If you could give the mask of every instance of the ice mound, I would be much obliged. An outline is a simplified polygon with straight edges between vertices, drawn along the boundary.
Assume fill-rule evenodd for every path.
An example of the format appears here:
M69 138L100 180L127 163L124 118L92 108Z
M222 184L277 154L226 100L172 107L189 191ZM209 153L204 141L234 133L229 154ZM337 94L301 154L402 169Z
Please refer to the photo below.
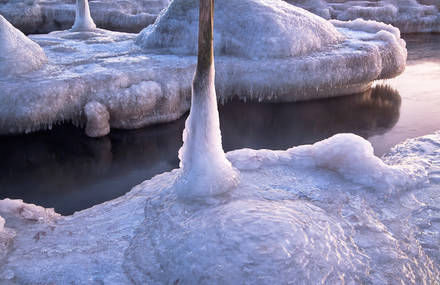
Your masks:
M75 17L75 0L54 0L48 1L26 0L12 0L6 1L4 0L0 2L0 13L16 27L25 33L29 34L44 33L71 28L74 23ZM90 1L91 15L98 27L116 31L131 32L138 32L154 22L161 10L167 7L169 0L133 0L129 1L121 0Z
M39 45L28 38L20 31L13 27L4 17L0 15L0 76L16 75L20 75L31 71L40 68L43 64L47 62L47 58L43 50Z
M30 37L43 47L50 61L40 71L32 73L32 77L14 78L10 80L0 78L0 134L25 133L48 128L60 122L71 121L79 125L86 125L85 106L90 102L98 102L108 111L110 128L137 128L152 124L175 120L189 110L191 83L195 68L196 56L166 53L166 48L146 49L136 44L136 35L96 29L88 32L56 32L46 35L35 35ZM400 74L405 68L406 48L398 30L390 26L369 21L358 20L349 23L337 21L329 23L305 11L277 0L252 0L247 7L256 8L237 10L223 10L222 5L237 5L225 0L217 3L219 11L216 26L227 27L229 19L225 15L238 19L246 17L246 30L235 29L237 34L229 35L218 30L215 36L219 43L228 44L227 37L246 35L247 49L240 49L237 44L231 45L216 59L216 91L220 102L235 96L245 100L250 99L261 101L282 102L307 100L358 93L369 89L374 80L390 78ZM175 20L180 17L176 7L183 6L191 11L196 9L195 1L175 0L157 21L149 36L146 31L137 37L137 41L159 35L160 27L170 26L183 30L191 28L193 24ZM281 23L285 23L289 27L295 23L302 27L319 31L309 37L303 33L289 32ZM189 38L185 48L192 47L194 33L185 33L181 35ZM261 24L261 19L274 18L266 31ZM277 48L265 50L281 40L285 42ZM297 56L279 57L291 53L301 54ZM320 32L325 33L322 39L316 40ZM175 39L183 40L178 32ZM254 17L252 13L258 13L262 17ZM296 44L301 42L308 43L304 46ZM251 40L256 40L258 44L251 44ZM312 48L306 52L305 47Z
M281 1L271 1L249 0L242 1L226 0L221 0L215 2L215 17L214 48L216 55L229 55L252 58L271 57L289 57L298 56L325 49L330 45L340 43L344 38L330 23L303 10ZM146 49L164 49L167 53L191 55L197 55L198 9L198 0L182 1L173 1L170 5L154 24L143 30L137 39L137 43Z
M315 1L293 0L285 0L289 3L306 9L326 19L336 19L345 21L360 18L387 23L397 27L404 33L435 32L440 32L440 0L391 0L369 1L337 0L319 0Z
M66 284L73 282L81 283L128 284L211 284L215 283L242 284L278 284L292 281L296 284L364 283L369 284L434 284L439 278L440 257L438 253L439 224L440 182L438 178L440 159L440 132L427 136L410 140L394 148L384 159L385 163L374 157L367 142L353 135L342 134L310 146L302 146L283 151L257 150L238 150L227 154L232 164L240 170L241 182L238 188L223 195L198 201L181 200L177 195L173 185L180 170L160 175L141 184L122 197L66 217L59 217L55 220L22 222L18 211L5 212L1 203L0 213L6 220L6 225L16 232L13 250L8 251L5 263L0 263L0 281L15 284L37 283ZM389 182L389 192L373 187L362 178L368 176ZM396 173L405 182L387 179ZM344 177L347 170L340 165L344 162L353 169ZM384 172L384 177L376 178L377 172ZM355 172L363 179L354 179Z

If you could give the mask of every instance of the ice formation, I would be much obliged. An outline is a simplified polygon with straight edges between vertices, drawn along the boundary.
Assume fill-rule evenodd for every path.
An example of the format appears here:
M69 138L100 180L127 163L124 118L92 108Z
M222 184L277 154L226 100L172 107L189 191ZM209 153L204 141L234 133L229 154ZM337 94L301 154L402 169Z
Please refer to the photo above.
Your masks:
M233 169L231 164L226 158L222 146L217 100L214 81L215 77L213 41L213 20L214 5L213 0L200 0L200 17L198 31L198 53L197 66L192 86L191 107L190 113L185 125L183 137L184 144L179 151L181 174L176 180L176 192L182 199L194 199L222 194L231 190L238 185L238 173Z
M72 121L79 124L86 124L83 114L85 105L95 100L106 108L110 116L109 123L112 128L137 128L151 124L175 120L189 110L192 78L195 68L194 43L196 34L194 30L196 1L174 0L153 26L139 35L97 30L86 32L54 32L47 35L35 35L30 37L43 47L50 60L44 68L30 75L11 79L0 78L0 134L29 132L46 128L61 121ZM216 90L220 102L234 96L246 99L281 102L306 100L351 94L367 90L374 80L394 77L404 71L406 58L405 44L396 28L384 24L359 20L351 22L328 22L310 13L278 0L242 0L235 10L229 8L237 3L231 0L216 1L216 15L215 46L219 55L216 61ZM180 9L189 13L180 14Z
M96 28L96 26L92 19L90 14L90 10L88 0L77 0L76 3L75 21L73 26L72 27L71 31L75 32L82 31L87 31L92 30Z
M95 101L93 101L86 104L84 110L86 117L87 121L85 130L86 134L90 137L101 137L106 135L110 132L110 128L109 121L110 117L108 112L105 106Z
M345 0L315 0L311 1L305 0L284 0L289 3L306 9L326 19L336 19L345 21L360 18L388 23L399 28L402 33L440 32L440 0L377 0L373 1Z
M439 184L440 150L440 132L408 141L397 146L381 160L373 156L370 144L355 135L341 134L316 144L297 147L284 151L242 149L228 153L227 157L241 173L239 187L228 194L197 201L182 200L176 194L174 182L181 169L162 174L137 186L124 196L67 217L61 217L21 202L9 200L0 202L0 214L6 221L4 228L12 233L9 250L0 249L5 258L0 263L0 283L13 284L86 284L90 283L119 284L216 284L281 284L291 282L297 284L330 284L351 283L382 284L435 284L440 277L440 258L438 246L440 235ZM44 218L29 220L24 218L20 209L26 209L30 216ZM14 207L5 207L5 203Z
M47 58L43 50L39 45L28 38L20 31L13 27L4 17L0 15L0 76L5 77L9 75L18 75L26 73L39 68L45 63L47 62Z
M299 56L322 50L329 46L341 43L345 37L335 29L330 23L303 10L287 4L281 1L259 1L247 0L243 1L221 0L216 2L214 45L216 55L228 55L249 58L281 58ZM154 24L144 29L137 39L137 43L146 49L165 49L165 52L175 54L193 55L197 54L197 24L198 0L180 1L173 1L170 5Z
M75 17L75 1L71 0L52 0L48 1L30 0L4 0L0 2L0 13L16 27L25 33L47 33L53 31L71 28L74 23ZM154 22L161 10L165 8L168 4L169 0L104 0L102 1L90 1L91 15L98 27L117 31L132 32L138 32Z

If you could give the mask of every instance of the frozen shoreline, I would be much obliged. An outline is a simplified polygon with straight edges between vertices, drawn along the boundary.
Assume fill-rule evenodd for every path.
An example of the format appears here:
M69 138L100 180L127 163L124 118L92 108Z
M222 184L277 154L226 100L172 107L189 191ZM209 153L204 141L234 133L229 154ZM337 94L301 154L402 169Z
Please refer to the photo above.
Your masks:
M60 217L52 211L15 201L0 200L0 214L6 221L4 230L0 232L0 279L6 284L28 284L34 282L52 282L56 284L94 282L109 282L113 284L140 284L164 278L171 282L180 275L182 284L198 280L207 274L212 282L219 281L216 276L222 276L230 281L239 281L244 272L233 270L230 275L223 275L201 253L198 245L191 243L192 238L207 239L202 243L212 250L209 259L221 263L224 257L221 252L228 252L234 262L231 266L242 268L239 264L247 261L240 259L250 253L261 275L271 268L259 262L260 258L290 260L301 257L308 265L300 268L295 266L277 275L265 276L275 282L290 277L289 272L313 282L314 278L323 278L326 268L322 263L321 242L330 242L325 263L334 265L333 269L345 276L330 274L326 278L327 283L355 280L367 280L374 284L402 281L407 284L431 283L439 278L440 255L435 243L440 234L440 225L436 222L440 214L437 206L439 202L440 132L409 140L395 147L384 158L385 164L373 156L369 143L354 135L339 135L311 146L302 146L283 151L258 150L238 150L227 154L228 158L241 173L241 185L232 194L212 199L208 204L181 204L173 193L172 186L179 169L159 175L135 187L124 196L66 217ZM306 212L310 220L304 225L273 227L270 220L277 217L284 226L283 214L269 207L276 205L297 211ZM296 242L286 247L287 251L293 250L293 256L277 253L276 239L286 234L293 237L306 226L308 238L315 239L314 246ZM274 235L268 238L274 250L262 253L246 238L264 236L274 229ZM180 266L162 264L164 272L156 271L154 263L162 265L161 250L177 253L166 258ZM189 249L199 253L182 264L179 260ZM332 256L338 252L347 258L337 266ZM229 219L230 214L240 225L239 234ZM196 267L193 275L184 275L188 270L185 264ZM214 237L223 232L226 239L220 244ZM321 266L319 273L306 275L315 266ZM244 209L260 209L267 209L257 215ZM204 226L204 236L198 236L194 230ZM318 233L323 225L330 227L325 235ZM253 227L252 216L261 222L260 226ZM234 238L241 240L242 247L234 247ZM224 216L224 221L213 224L208 222ZM157 237L162 241L160 246L151 244ZM173 270L167 273L167 266L172 266ZM299 235L292 240L298 241Z
M0 134L26 133L48 128L60 122L70 121L84 126L89 118L103 117L91 109L84 117L84 108L89 103L98 102L109 112L108 121L98 125L103 129L112 128L131 129L153 124L175 120L189 110L190 90L196 60L196 56L167 54L154 49L145 49L135 44L136 34L112 32L97 29L89 32L54 32L47 35L35 35L30 37L42 47L48 58L48 63L38 70L19 76L8 76L0 78ZM403 72L406 60L406 48L398 30L383 24L358 20L351 22L331 22L344 39L338 43L326 45L315 51L287 58L248 58L228 55L216 56L216 87L219 102L234 96L244 99L278 102L298 101L360 93L368 89L374 80L391 78Z

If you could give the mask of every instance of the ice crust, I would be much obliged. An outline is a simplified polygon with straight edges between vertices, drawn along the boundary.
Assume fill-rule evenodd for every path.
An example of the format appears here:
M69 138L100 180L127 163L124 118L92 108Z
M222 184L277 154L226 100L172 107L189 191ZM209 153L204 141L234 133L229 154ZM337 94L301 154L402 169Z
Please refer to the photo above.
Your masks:
M229 55L248 58L278 58L299 56L316 51L320 51L331 45L339 44L345 38L330 23L303 10L281 1L242 0L238 2L233 0L221 0L215 2L214 49L216 55ZM166 53L190 55L197 55L198 15L198 0L176 0L171 2L169 7L163 12L155 23L143 30L137 40L137 44L147 49L164 49Z
M40 220L24 220L19 211L0 205L0 215L6 218L6 227L16 232L12 250L7 251L5 260L0 263L0 281L7 284L67 284L71 283L138 284L282 284L290 282L297 284L330 284L351 283L382 284L435 284L440 276L439 267L438 240L440 236L439 209L440 132L408 141L397 146L381 160L373 155L370 143L352 134L340 134L316 144L297 147L284 151L242 149L228 153L227 157L240 172L241 182L237 189L217 197L196 201L181 200L175 192L174 182L181 169L157 176L135 187L125 196L77 213L72 216ZM6 204L12 204L14 209L27 206L20 201L7 200Z
M47 62L47 58L42 48L37 44L28 38L20 31L13 27L4 17L0 15L0 76L4 77L23 74L39 68L45 63Z
M196 56L164 53L166 49L146 49L134 43L137 35L97 30L82 32L63 31L31 36L44 50L50 60L43 68L25 75L8 78L0 77L0 134L25 133L48 128L57 123L68 121L85 126L84 109L89 102L96 101L106 108L110 116L109 123L111 128L133 129L156 123L167 122L177 119L189 110L191 85L196 60ZM250 35L245 37L247 44L252 39L274 37L277 43L287 31L281 26L277 26L275 19L284 16L291 15L293 23L303 24L302 29L311 30L316 25L334 25L327 36L319 34L325 38L311 44L313 50L306 52L303 47L286 48L287 44L270 57L259 57L272 44L254 45L246 55L243 49L229 49L230 53L244 56L219 55L216 61L216 89L219 101L224 101L234 96L244 99L278 102L298 101L351 94L366 91L374 80L391 78L404 71L406 59L405 42L401 39L398 30L388 25L360 20L346 23L337 21L330 24L303 10L289 6L278 0L254 0L250 6L268 10L270 16L275 18L269 30L254 29L251 35L252 20L256 27L262 21L257 17L253 17L254 10L238 10L235 18L246 18L248 23L247 30L236 29L232 38L240 38L244 33ZM174 22L179 15L174 6L195 3L176 0L157 22L157 27ZM298 52L300 56L284 57L286 50ZM300 43L298 36L308 38L303 34L292 33L291 38ZM293 18L298 14L310 20L299 22ZM227 0L219 3L219 14L227 14L221 7ZM225 26L221 18L214 23L221 28ZM189 43L195 33L184 33ZM278 7L279 14L266 7ZM280 28L280 34L275 33L275 27ZM144 39L145 31L137 39Z
M326 19L336 19L345 21L360 18L367 20L371 20L388 23L399 28L402 33L440 32L440 0L344 0L316 0L312 1L304 0L285 0L289 3L306 9Z
M46 33L58 30L69 29L74 24L75 14L75 0L48 0L44 1L34 0L4 0L0 2L0 13L16 27L25 33ZM167 7L169 0L131 0L129 1L119 0L90 1L91 15L98 27L111 30L136 33L154 22L161 10Z

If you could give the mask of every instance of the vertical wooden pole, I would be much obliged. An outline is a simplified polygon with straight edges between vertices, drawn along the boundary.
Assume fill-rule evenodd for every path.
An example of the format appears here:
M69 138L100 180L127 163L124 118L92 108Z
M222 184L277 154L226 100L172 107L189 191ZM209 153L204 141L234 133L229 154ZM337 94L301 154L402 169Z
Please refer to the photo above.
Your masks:
M199 0L199 24L198 47L198 57L196 77L204 73L208 73L212 65L214 60L213 49L213 27L214 5L214 0Z

